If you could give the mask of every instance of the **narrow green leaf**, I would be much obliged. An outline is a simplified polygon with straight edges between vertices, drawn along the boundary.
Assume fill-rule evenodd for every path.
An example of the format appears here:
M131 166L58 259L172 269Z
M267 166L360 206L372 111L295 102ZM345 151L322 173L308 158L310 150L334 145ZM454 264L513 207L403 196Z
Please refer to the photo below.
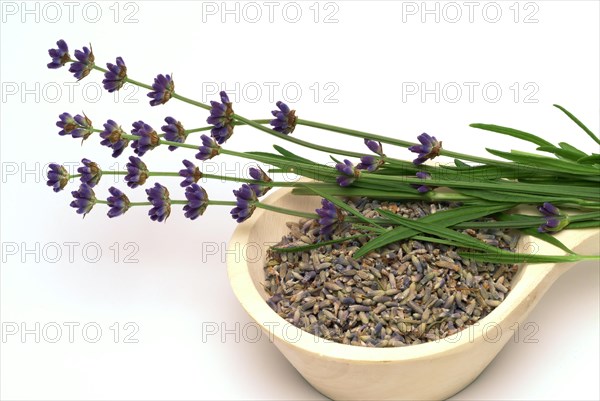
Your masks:
M304 158L293 153L289 151L278 145L273 145L273 148L282 155L289 159L303 162L308 164L313 163L311 160Z
M559 109L564 113L574 122L590 136L596 143L600 144L600 139L589 129L578 119L571 113L561 106L557 104L552 105Z
M574 152L570 150L553 146L541 146L535 149L539 151L551 153L569 160L576 161L582 157L579 152Z
M495 180L503 178L512 179L527 177L538 177L543 176L540 172L530 169L509 168L486 165L466 167L467 168L449 166L443 165L439 165L436 170L429 173L434 177L449 179L484 180ZM548 173L547 177L555 177L549 173Z
M600 256L568 255L561 256L559 255L538 255L515 253L480 253L464 251L459 251L459 256L476 261L492 263L512 264L529 263L551 263L574 262L584 260L600 260Z
M458 159L454 159L454 164L455 162L456 167L463 168L470 168L472 167L462 161Z
M374 250L382 247L391 243L397 242L411 237L418 234L418 231L412 230L401 226L382 234L371 240L361 247L354 255L355 258L359 258L365 255Z
M579 157L584 157L588 155L586 153L571 145L565 142L559 142L559 146L564 149L572 152L577 153L581 156Z
M291 247L271 247L271 251L272 250L279 253L302 252L309 250L315 249L320 247L334 244L344 242L362 237L368 234L357 234L352 236L325 241L320 242L303 246Z
M498 213L494 215L494 221L468 221L451 226L456 229L479 228L524 228L537 227L545 221L543 217L539 216L532 216L519 214Z
M400 183L392 181L380 181L366 180L358 179L352 183L350 187L339 187L345 190L345 189L349 188L366 188L374 190L379 190L387 192L402 192L413 193L416 191L406 183ZM334 180L338 175L337 170L334 176Z
M582 166L579 164L547 157L534 155L525 155L513 152L505 152L493 149L485 148L488 152L495 155L512 161L539 168L547 168L553 171L579 175L598 174L597 170L587 166Z
M387 169L392 170L402 171L402 174L413 174L419 171L430 171L436 167L434 166L430 166L426 165L416 166L411 162L399 163L399 161L388 158L384 158L385 162L384 166L383 166L374 173L379 173L383 170Z
M506 127L495 125L487 124L475 123L470 125L470 127L476 128L493 132L511 136L520 139L536 144L539 146L553 146L551 143L535 135L522 131Z
M313 162L305 163L298 161L291 161L280 155L274 155L278 157L270 158L266 162L271 164L275 167L284 172L290 172L318 181L325 181L327 180L334 181L337 174L334 168Z
M559 240L555 237L546 233L540 233L534 228L527 229L521 230L523 234L529 235L549 243L570 254L576 254L567 247Z
M414 175L418 171L424 171L429 172L434 171L438 168L434 166L421 166L424 168L418 168L413 164L410 166L406 166L399 167L390 163L386 161L384 165L377 170L373 172L373 174L382 175L394 175L398 176L405 175Z
M553 184L569 186L579 186L588 187L592 184L589 180L575 179L568 179L555 177L551 178L545 177L541 177L537 178L522 178L518 180L522 183L543 184ZM577 177L581 179L581 176ZM598 185L597 183L593 185Z
M461 245L455 242L435 237L431 236L421 235L415 235L411 238L415 240L427 242L436 243L457 248Z
M284 172L293 172L302 176L317 180L321 180L324 178L335 178L335 169L329 166L321 164L308 160L304 162L299 159L295 160L291 160L285 156L277 154L265 152L245 152L247 155L256 156L257 161L273 165L276 168Z
M595 228L600 228L600 220L592 220L590 221L585 221L570 223L568 227L568 229L574 229Z
M484 251L494 251L498 249L472 237L466 234L461 233L451 229L432 224L427 224L417 220L411 220L397 215L386 210L379 209L378 212L389 219L397 222L402 225L415 231L436 236L443 239L449 239L457 243L466 248L478 249Z
M600 220L585 221L585 219L593 219L599 217L598 212L590 212L572 216L573 222L569 224L568 229L598 227L600 227ZM546 233L539 233L536 228L527 228L520 231L524 234L532 236L549 243L570 254L575 255L575 253L567 247L559 240L555 237ZM531 220L532 222L540 218L533 216L500 213L495 217L502 222L524 220ZM551 262L554 260L542 259L536 262L533 258L527 259L532 263L538 263L546 261ZM522 259L516 259L515 263L520 263ZM496 260L490 260L491 263Z
M569 215L571 223L576 222L583 221L596 220L600 219L600 211L593 211L589 212Z
M353 224L353 228L359 230L363 230L367 231L374 232L381 234L388 232L388 230L371 226L364 225L358 224Z
M422 200L435 200L435 195L423 194L421 194L411 188L411 191L390 191L379 188L377 189L373 189L355 186L347 187L343 188L336 184L323 183L323 184L316 183L310 185L315 185L329 194L333 196L345 196L350 197L361 196L383 200L389 199ZM468 199L469 198L457 194L453 197L452 194L443 194L445 195L439 199L452 201L453 200L459 201ZM301 187L297 188L294 188L293 193L300 195L312 195L313 193L310 189Z
M594 155L583 157L577 160L578 163L585 164L600 164L600 155L598 154L594 154Z
M576 202L580 200L577 198L563 196L563 197L543 195L536 195L522 194L514 192L506 193L497 191L466 189L462 188L460 189L454 189L459 193L493 202L524 203L536 203L551 202L555 203L562 202Z
M278 154L266 152L256 151L251 151L249 152L245 152L248 154L258 156L267 157L271 159L277 160L281 162L284 162L288 159L286 159L282 156Z
M465 206L435 213L418 220L424 224L437 224L440 226L447 227L467 221L477 219L488 215L507 210L515 206L513 204L492 204L488 205ZM373 239L361 247L354 255L357 258L365 255L373 250L380 248L391 243L400 241L418 234L420 232L401 226L393 229Z
M433 178L427 181L428 185L437 186L443 186L455 189L459 188L486 189L497 191L521 193L534 194L542 194L548 196L560 196L560 195L580 198L593 197L595 200L598 196L595 190L591 188L580 187L570 188L564 185L546 185L542 184L538 185L525 184L509 180L480 181L478 180L451 180L437 179ZM361 174L361 178L356 181L362 184L366 183L377 186L384 185L394 188L400 185L414 184L422 184L422 180L415 177L401 177L379 176L365 172ZM575 163L565 161L551 158L543 158L551 160L554 163L563 163L579 170L581 179L587 178L591 174L600 179L597 169L580 165ZM581 174L581 170L585 170L585 174Z

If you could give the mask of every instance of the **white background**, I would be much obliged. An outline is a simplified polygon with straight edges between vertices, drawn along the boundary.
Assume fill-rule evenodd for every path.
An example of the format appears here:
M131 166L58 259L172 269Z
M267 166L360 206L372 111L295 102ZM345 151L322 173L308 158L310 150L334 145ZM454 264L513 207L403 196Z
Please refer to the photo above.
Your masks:
M225 245L236 225L225 208L213 207L198 221L187 221L177 206L166 224L151 223L144 209L132 209L123 217L109 221L101 204L82 220L68 205L76 182L57 195L44 185L47 162L75 163L86 156L107 169L123 169L128 153L115 161L95 137L84 143L57 135L57 114L85 112L98 127L109 117L126 127L140 118L158 129L166 116L173 115L188 128L204 126L207 112L174 100L157 108L149 108L144 90L124 88L118 99L98 90L102 77L95 72L75 86L67 69L47 70L47 50L63 37L72 51L91 42L99 65L123 56L130 77L148 83L159 73L174 73L177 92L202 101L216 99L214 87L223 84L229 89L237 113L253 118L267 118L275 100L286 99L300 117L412 140L423 131L439 137L448 149L483 155L486 148L534 150L529 144L468 128L472 122L496 123L536 133L555 143L564 140L585 150L598 152L597 146L551 104L558 103L568 108L595 132L599 132L599 3L595 1L475 2L472 16L464 2L390 2L358 1L275 3L271 20L265 3L171 2L26 3L2 1L1 64L2 256L0 306L2 326L34 329L36 322L48 330L36 343L34 334L7 336L0 344L0 396L4 399L275 399L298 400L322 399L264 337L255 343L250 321L229 288L224 260ZM481 376L452 399L599 399L599 264L581 263L564 276L550 290L527 320L537 327L536 342L511 341ZM179 171L183 157L195 160L191 151L158 149L143 158L151 170ZM273 139L253 130L238 128L226 147L237 150L269 150ZM364 150L361 140L298 128L294 136L348 149ZM219 173L246 174L245 162L221 156L209 166ZM109 186L117 185L134 200L145 200L142 189L133 191L107 175L95 191L103 199ZM230 199L234 184L210 181L203 184L212 199ZM87 342L80 330L88 322L103 329L98 343ZM159 181L170 188L173 198L183 198L176 178ZM232 330L236 334L206 336L208 326ZM53 323L63 328L61 340L51 343ZM388 148L386 153L411 159L408 150ZM301 154L326 162L326 155L300 149ZM137 325L136 344L124 341ZM67 322L78 323L70 343ZM420 85L434 91L421 98ZM72 257L66 243L75 243ZM422 15L425 7L438 12ZM221 14L225 7L238 13ZM406 90L420 87L416 95Z

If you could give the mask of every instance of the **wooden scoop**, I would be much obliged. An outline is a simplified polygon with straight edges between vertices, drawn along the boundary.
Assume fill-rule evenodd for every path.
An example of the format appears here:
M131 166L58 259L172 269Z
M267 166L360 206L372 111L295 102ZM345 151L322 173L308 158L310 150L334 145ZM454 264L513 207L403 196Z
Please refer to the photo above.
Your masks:
M308 382L324 395L335 400L439 400L448 398L470 384L484 369L512 337L515 323L522 325L530 312L555 280L576 263L522 265L513 281L513 287L504 301L477 324L468 327L454 335L435 342L392 348L375 348L345 345L325 340L303 331L282 319L265 302L268 296L261 285L264 281L264 263L268 247L276 243L289 231L284 223L297 220L289 216L257 209L252 218L238 226L230 240L227 261L229 278L235 294L246 311L263 329L269 338ZM568 247L580 254L598 254L600 246L600 230L596 229L565 230L556 236ZM320 206L320 198L292 195L290 189L280 189L263 201L269 204L304 211L313 211ZM523 237L518 250L523 253L562 254L557 249L534 238Z

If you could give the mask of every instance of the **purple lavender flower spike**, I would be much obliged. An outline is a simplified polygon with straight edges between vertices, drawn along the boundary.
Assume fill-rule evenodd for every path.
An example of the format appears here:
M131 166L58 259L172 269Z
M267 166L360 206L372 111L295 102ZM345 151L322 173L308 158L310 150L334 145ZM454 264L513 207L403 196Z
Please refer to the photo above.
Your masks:
M59 115L59 120L56 124L61 130L58 134L62 136L66 135L70 135L74 138L83 138L85 141L93 132L93 127L92 123L87 116L83 115L77 115L73 117L68 113L65 112Z
M211 159L220 153L220 147L212 138L205 135L201 135L201 139L203 144L199 148L199 152L194 156L198 159L203 161Z
M187 136L184 128L181 123L172 117L166 117L164 121L168 124L162 126L161 129L165 134L164 139L173 142L184 143ZM171 151L177 150L178 146L169 145L168 149Z
M183 187L186 187L193 184L197 183L202 177L202 173L201 173L200 169L191 162L187 160L183 160L184 167L186 168L179 171L179 175L185 179L179 184Z
M256 207L255 203L257 200L256 194L249 185L243 184L239 190L234 190L233 192L236 198L237 206L231 210L231 214L234 219L239 223L244 221L251 217Z
M384 156L381 142L377 142L373 140L367 139L365 137L364 142L365 144L372 152L377 154L383 157Z
M122 87L125 82L127 75L127 69L125 65L124 60L120 57L116 57L116 64L106 63L108 71L104 74L103 87L110 93L117 91Z
M88 214L96 203L96 199L95 194L93 190L90 186L85 183L82 183L77 191L72 191L71 195L75 198L70 204L70 206L77 209L76 212L79 214L83 214L83 217Z
M293 133L296 126L297 121L297 117L295 114L295 110L291 110L286 104L281 101L277 101L276 105L280 110L273 110L272 115L276 118L270 121L270 125L274 127L273 130L281 133L287 135Z
M55 163L49 164L49 169L47 175L47 185L52 187L54 192L58 192L65 188L68 183L70 177L68 171L61 165Z
M123 192L118 189L114 187L110 187L108 192L112 195L107 198L107 202L110 209L107 214L109 218L117 217L123 214L128 210L130 206L130 202L127 196Z
M74 119L70 113L65 112L59 115L59 121L56 122L56 125L62 130L58 132L60 136L70 135L70 134L77 129L77 124Z
M158 135L154 129L149 125L140 120L133 123L132 135L140 137L132 142L132 147L137 155L141 157L148 151L152 150L160 144L160 139Z
M337 225L343 220L343 216L338 209L333 203L326 199L322 199L321 203L322 207L315 210L318 216L319 216L318 223L320 226L320 234L325 237L330 237Z
M99 166L95 163L86 158L81 160L83 166L79 167L77 171L81 174L80 179L82 183L86 183L92 188L97 185L101 178L102 172Z
M426 133L424 133L416 137L422 145L414 145L408 148L411 152L418 153L418 157L412 162L416 165L419 165L430 159L437 157L440 153L442 146L442 142L437 140L435 137L431 136Z
M126 166L128 173L124 178L128 186L133 189L139 186L144 185L146 181L149 176L149 172L145 163L138 157L130 156L129 161Z
M184 205L183 209L185 213L185 217L194 220L198 217L202 215L205 211L208 205L208 196L205 190L197 184L194 183L189 186L186 189L185 195L188 201L186 205Z
M272 179L259 167L252 167L249 169L249 173L252 179L265 183L272 182ZM249 185L255 193L258 198L266 194L272 187L267 186L253 183Z
M221 103L215 101L211 101L211 106L210 115L207 119L207 123L215 126L211 130L211 135L216 141L220 145L230 138L233 133L234 123L233 116L234 112L232 108L232 105L225 91L220 92Z
M149 211L148 213L152 221L156 221L160 222L164 221L169 217L171 210L171 202L167 188L158 183L155 183L154 187L145 190L148 196L148 201L150 201L153 207Z
M337 177L336 181L340 186L345 187L351 185L359 175L360 171L356 169L352 162L346 159L343 163L338 163L335 167L337 171L341 173L341 175Z
M541 233L546 233L556 231L556 228L559 227L560 223L560 219L553 217L548 217L544 223L538 227L537 231Z
M93 125L91 121L85 114L81 115L77 114L74 118L75 122L77 123L79 128L78 132L72 132L71 134L73 138L82 138L82 140L86 140L93 132Z
M414 188L420 193L425 193L430 191L434 189L434 187L425 185L426 184L409 184ZM427 180L432 178L430 174L421 171L416 173L416 177L423 180Z
M569 223L569 217L561 213L560 210L550 203L546 201L543 205L538 207L539 212L545 216L545 222L538 227L538 232L543 233L554 233L559 231L565 228Z
M560 214L560 210L554 206L554 205L549 202L546 202L542 204L544 205L538 207L538 211L543 214L543 215L548 217L555 216L559 216Z
M52 61L46 65L50 69L57 69L62 67L68 62L72 60L69 54L68 47L65 41L61 39L62 40L56 41L57 49L48 49L49 56L52 58Z
M124 133L122 129L116 122L112 120L108 120L104 125L104 130L100 134L101 139L102 137L101 145L109 147L113 150L112 157L116 157L120 156L128 145L129 140L121 137Z
M374 156L369 155L365 156L362 156L360 160L362 161L355 167L359 170L365 170L369 172L373 172L377 170L380 166L384 164L384 163L383 159L377 158Z
M90 49L84 46L82 51L79 50L75 50L74 55L77 60L72 63L69 69L69 72L73 73L76 79L80 80L86 77L94 67L95 58L90 44Z
M152 85L153 91L147 94L147 96L153 99L149 102L151 106L156 106L161 104L165 104L172 96L174 92L174 82L169 74L165 75L159 74L154 80L154 84Z

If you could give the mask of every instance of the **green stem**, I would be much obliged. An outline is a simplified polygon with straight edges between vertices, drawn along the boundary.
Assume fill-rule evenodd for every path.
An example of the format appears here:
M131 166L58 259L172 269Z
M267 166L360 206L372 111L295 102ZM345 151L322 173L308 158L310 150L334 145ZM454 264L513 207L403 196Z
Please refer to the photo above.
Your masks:
M149 85L147 85L138 81L126 77L124 81L140 87L144 88L148 90L153 91L153 88Z
M234 201L225 201L209 200L208 203L208 205L222 206L235 206L238 204Z
M246 179L237 177L233 177L218 175L206 174L202 173L202 178L212 179L226 181L245 183L252 184L258 184L263 186L272 187L294 187L298 186L298 182L289 182L271 181L269 182L253 180L254 179Z
M175 177L181 177L179 173L177 172L148 172L148 176L156 176Z
M165 140L161 138L159 144L162 145L168 145L185 148L192 149L197 151L199 150L199 146L197 145L193 145L189 144L170 141ZM121 134L121 138L132 140L138 140L140 137L136 135L125 134Z
M598 193L592 188L578 187L570 188L558 185L551 185L541 184L535 185L516 182L506 180L490 181L464 181L429 179L425 181L415 177L399 177L380 175L365 172L361 174L361 178L369 182L377 182L381 183L390 182L414 184L423 184L437 186L445 186L451 188L464 188L498 190L503 190L508 192L512 192L553 196L563 195L584 198L592 198L595 202L598 197Z
M285 208L274 206L256 201L252 204L258 208L260 208L274 212L305 218L318 218L317 214L303 212ZM207 205L220 206L237 206L237 201L208 200ZM188 200L172 200L169 202L173 205L184 205L188 204Z
M275 212L299 217L308 218L319 218L316 214L302 212L285 208L278 207L271 205L265 204L258 201L254 202L254 204L256 207ZM226 206L233 207L237 206L237 201L211 200L207 201L207 205L218 206ZM170 205L185 205L190 202L187 200L170 200ZM131 202L129 206L150 206L152 202ZM104 200L97 200L96 203L101 204L107 204L108 202Z
M150 206L153 204L150 202L130 202L129 205L129 207L138 206ZM108 202L107 200L97 199L96 202L98 204L108 204Z
M205 104L183 96L173 92L172 97L182 101L189 104L203 108L207 110L211 110L211 107ZM151 91L155 90L151 86L130 78L127 76L124 81L132 84L146 89ZM94 69L103 73L107 73L107 70L94 64L93 70Z
M234 113L233 118L243 123L281 139L307 147L313 149L329 153L354 157L360 157L364 155L363 153L351 152L349 151L343 152L338 149L316 145L309 142L303 141L296 138L285 135L264 126L252 120L247 119ZM206 110L211 110L210 106L178 94L178 93L173 92L171 97ZM151 86L142 83L133 79L126 77L124 81L133 84L149 90L154 90ZM101 67L94 65L94 69L106 74L107 70ZM258 120L268 122L269 120Z
M365 132L312 121L302 119L298 119L297 124L344 134L350 136L375 140L384 143L407 148L416 144L417 143L395 139L380 135ZM442 149L440 154L446 156L479 163L502 166L512 168L516 167L511 163L485 158L468 155L461 153L448 150Z
M102 175L126 175L129 173L126 171L119 171L101 170Z
M247 153L233 151L221 148L220 153L242 158L247 159L253 160L267 164L276 165L281 164L281 159L274 158L269 156ZM199 145L195 145L163 140L165 139L160 139L159 145L167 145L189 149L196 151L200 150L199 149ZM121 134L121 138L133 140L139 139L139 137L135 135L125 134ZM321 168L327 168L331 170L332 168L322 165L315 164L310 167ZM299 163L294 162L294 166L299 165ZM292 168L288 171L292 172Z
M235 206L238 204L234 201L233 201L211 200L209 200L208 202L207 200L207 205L222 206ZM187 200L172 200L169 202L173 205L185 205L189 203L189 201Z
M183 96L173 92L172 97L189 104L192 105L202 108L206 110L211 110L210 106L200 102L194 100Z
M359 158L365 155L365 153L354 152L342 150L319 145L296 138L292 136L283 134L275 131L271 128L266 127L252 120L247 119L234 113L233 118L266 133L286 141L306 147L312 149L327 153Z
M150 86L138 81L132 79L128 77L127 76L124 80L124 81L132 84L149 90L153 90L154 89ZM108 72L108 70L104 68L95 65L94 64L93 69L101 72L104 73Z
M259 202L253 203L256 207L275 212L304 218L314 219L318 219L320 217L313 213L309 213L297 211L285 208L283 208L267 204Z
M323 184L328 194L338 196L357 197L362 196L380 200L401 198L407 200L424 200L430 202L453 202L470 201L476 199L471 196L465 195L453 192L451 193L443 193L436 191L432 191L422 194L415 191L411 193L405 192L398 192L383 190L374 190L366 188L350 187L343 188L332 184ZM311 195L314 193L310 190L305 188L300 187L293 190L293 194L304 195Z
M197 128L188 130L184 130L184 134L186 137L193 133L194 133L211 130L210 129L213 127L200 127L202 128ZM166 134L164 133L160 134L157 135L161 138L164 138Z
M130 202L129 206L150 206L153 204L150 202Z
M269 182L243 178L220 175L206 174L202 173L201 178L212 179L226 181L254 184L271 187L294 187L299 186L299 183L294 181L288 182L269 181ZM149 171L147 176L164 177L182 177L178 172L155 172ZM111 171L101 170L102 175L127 175L128 171ZM71 175L70 178L76 178L81 176L81 174L76 175Z
M190 134L198 132L208 131L213 128L210 126L206 126L208 127L204 127L187 130L184 131L186 136L187 136Z
M297 119L296 124L321 129L346 135L365 139L365 138L402 147L409 147L415 145L415 143L410 142L379 135L356 130L341 127L317 122L301 119Z
M237 114L233 114L233 118L238 121L281 139L312 149L327 153L359 158L365 155L362 153L342 150L314 144L310 142L304 141L288 135L285 135L264 126L260 123L267 123L271 120L251 120ZM364 132L306 120L298 119L297 124L308 126L357 137L374 139L386 143L404 147L410 147L416 143L404 141ZM514 168L512 163L504 162L491 159L477 157L442 149L441 155L444 155L474 162L505 166ZM184 102L207 110L212 109L209 105L199 102L176 93L172 93L172 97ZM125 81L149 90L154 90L151 86L141 83L126 76ZM404 165L407 161L390 158L385 159ZM104 73L108 70L94 65L94 69ZM211 129L208 127L202 130Z

